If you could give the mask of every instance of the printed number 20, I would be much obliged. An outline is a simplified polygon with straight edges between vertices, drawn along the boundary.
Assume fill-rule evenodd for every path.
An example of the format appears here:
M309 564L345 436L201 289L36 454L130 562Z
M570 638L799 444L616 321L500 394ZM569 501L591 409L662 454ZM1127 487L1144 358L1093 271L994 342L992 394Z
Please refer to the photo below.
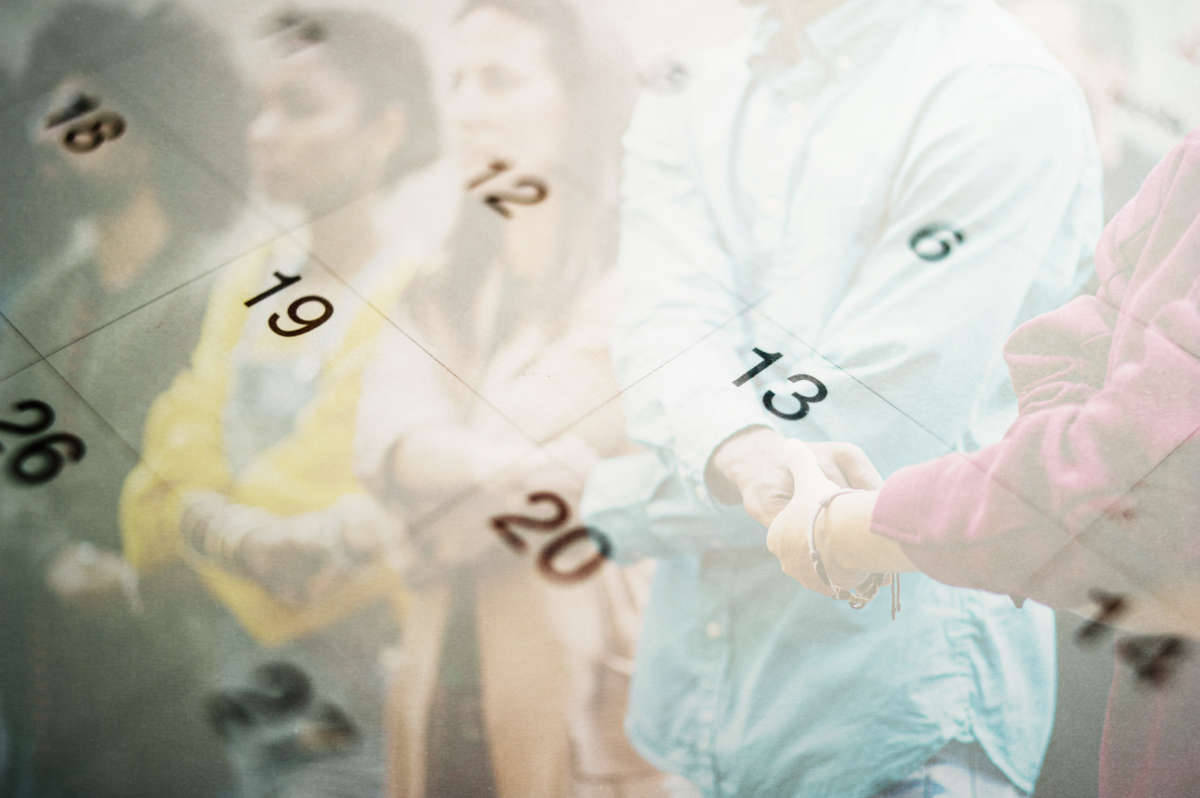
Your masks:
M577 526L567 531L542 549L538 557L538 567L543 576L553 581L568 583L585 579L598 569L611 553L611 546L604 534L583 526ZM547 502L555 508L555 513L552 517L544 519L516 514L505 514L491 518L491 525L500 538L515 552L520 553L526 549L526 542L510 528L518 527L545 532L553 530L566 522L570 514L567 504L562 498L551 492L536 492L528 495L527 500L532 504ZM561 551L576 543L591 539L600 549L594 556L570 571L561 571L554 566L554 560Z

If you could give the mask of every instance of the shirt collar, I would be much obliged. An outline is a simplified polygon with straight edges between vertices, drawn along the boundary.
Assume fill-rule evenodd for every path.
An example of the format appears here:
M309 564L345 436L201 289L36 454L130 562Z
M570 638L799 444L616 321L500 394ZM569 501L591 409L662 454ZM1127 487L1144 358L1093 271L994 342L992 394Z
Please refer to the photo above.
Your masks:
M751 62L755 67L773 71L786 69L814 57L835 71L846 71L862 61L870 60L872 53L880 51L879 43L893 34L902 22L930 4L955 4L979 0L846 0L810 23L798 34L790 37L776 11L770 7L760 10L754 28Z

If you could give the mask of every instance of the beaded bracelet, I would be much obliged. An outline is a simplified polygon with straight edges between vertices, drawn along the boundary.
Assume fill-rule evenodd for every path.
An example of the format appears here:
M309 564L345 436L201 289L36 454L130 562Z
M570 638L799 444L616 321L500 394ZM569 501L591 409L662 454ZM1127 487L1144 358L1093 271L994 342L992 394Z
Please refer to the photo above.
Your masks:
M899 596L899 574L873 573L855 588L845 588L835 585L830 578L816 546L816 526L822 511L828 508L834 499L842 495L862 491L850 488L844 488L833 492L820 501L814 513L808 533L808 544L812 565L817 574L836 600L847 601L852 609L862 609L873 599L883 585L892 585L892 619L900 609Z

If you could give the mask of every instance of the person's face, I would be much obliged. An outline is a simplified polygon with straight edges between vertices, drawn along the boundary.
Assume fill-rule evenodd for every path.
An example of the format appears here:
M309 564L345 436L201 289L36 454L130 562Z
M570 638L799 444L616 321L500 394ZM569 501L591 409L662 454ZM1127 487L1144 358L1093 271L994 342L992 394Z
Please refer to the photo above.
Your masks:
M324 207L339 199L366 191L379 177L378 164L365 162L382 150L398 146L400 142L375 140L381 137L380 125L365 119L363 93L326 60L323 45L314 44L282 57L272 53L259 88L259 107L249 127L248 142L254 175L263 191L274 201L310 208Z
M554 165L563 157L568 127L568 102L561 79L550 64L547 34L509 12L485 7L472 12L456 24L448 114L455 145L464 172L477 172L496 160L504 160L529 173Z

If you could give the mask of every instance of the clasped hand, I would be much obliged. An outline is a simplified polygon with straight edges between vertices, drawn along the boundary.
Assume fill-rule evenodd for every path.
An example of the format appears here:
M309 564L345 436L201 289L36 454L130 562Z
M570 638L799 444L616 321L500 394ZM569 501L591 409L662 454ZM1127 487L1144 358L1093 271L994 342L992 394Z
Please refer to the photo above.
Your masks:
M744 431L726 441L713 457L712 468L738 493L747 512L767 529L767 547L779 559L783 571L809 589L824 595L832 595L813 567L808 542L808 533L815 511L824 498L842 488L877 490L883 479L861 449L853 444L828 442L808 443L783 437L771 428L761 427ZM858 585L868 573L842 569L821 544L826 540L818 536L818 544L830 576L837 585Z
M405 524L388 514L366 495L349 494L326 508L292 516L277 515L259 507L237 503L216 492L195 491L186 500L182 533L195 552L220 562L247 577L285 603L298 606L314 602L336 591L367 565L378 561L399 574L410 560Z

